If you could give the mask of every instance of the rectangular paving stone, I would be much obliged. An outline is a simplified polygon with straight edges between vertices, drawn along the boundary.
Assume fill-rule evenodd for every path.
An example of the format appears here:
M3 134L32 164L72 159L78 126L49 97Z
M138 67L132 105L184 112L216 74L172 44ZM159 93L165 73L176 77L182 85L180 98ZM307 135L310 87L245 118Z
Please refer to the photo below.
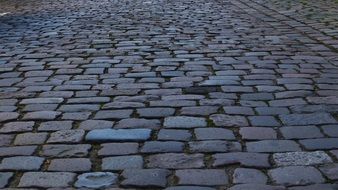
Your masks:
M37 147L38 146L16 146L14 147L0 147L0 156L26 156L33 155Z
M232 153L223 153L215 154L212 156L214 160L213 165L215 167L229 165L235 164L239 164L242 166L253 167L257 167L261 168L270 167L269 158L269 154L259 153L239 152L234 152Z
M125 178L124 179L121 184L124 186L128 186L145 187L149 188L150 187L165 187L167 183L167 176L169 175L169 171L168 170L160 169L127 169L129 170L124 170L121 175Z
M285 139L302 139L315 138L319 138L324 137L319 128L314 126L292 126L290 127L281 127L280 130L281 133Z
M88 141L144 141L150 138L151 133L151 129L98 129L90 131L89 131L85 139Z
M310 139L300 140L299 143L304 146L307 150L321 150L334 149L338 148L338 138L320 138L316 139Z
M166 117L164 121L164 126L167 128L189 128L202 127L206 127L207 124L204 118L198 117L180 116L175 116L171 117Z
M144 153L155 153L168 152L166 153L173 152L183 152L184 145L185 144L181 142L169 141L149 141L145 142L141 149L141 152Z
M203 154L193 154L173 153L165 153L161 154L158 154L149 156L147 160L146 164L148 168L163 168L174 169L195 168L200 168L205 167Z
M58 145L44 145L43 144L42 149L39 153L39 155L49 157L84 157L88 155L91 148L91 145L87 144L81 144L67 145L62 144Z
M198 141L188 142L190 151L195 153L210 152L222 152L241 151L242 149L241 143L228 141L215 140L210 140L206 141Z
M133 111L131 110L108 110L110 111L106 110L108 111L99 111L95 114L94 119L120 119L129 118L131 115Z
M75 172L79 172L90 171L92 166L91 161L87 158L68 158L64 159L55 159L51 160L47 170L50 171L60 171L64 172L68 171Z
M289 167L278 168L267 171L269 175L276 184L287 185L304 185L314 183L321 183L325 182L324 178L318 170L311 166L287 166Z
M134 169L142 169L143 167L143 157L138 155L134 155L130 156L120 156L110 157L106 157L102 159L102 164L101 166L102 170L106 171L109 170L115 170Z
M17 156L15 157L9 157L2 159L2 161L0 165L0 171L7 170L21 171L23 170L30 171L39 170L43 163L45 159L41 157L29 156Z
M281 121L286 125L309 125L328 124L337 123L337 121L333 118L331 114L327 113L312 113L310 114L298 114L280 115L280 117Z
M33 187L48 188L50 187L55 188L70 187L74 180L76 175L75 173L65 172L27 172L25 173L24 173L19 182L18 187Z
M175 174L178 179L178 184L181 185L201 185L208 186L225 185L229 183L229 180L225 170L219 169L187 169L185 170L176 170Z
M288 140L261 140L263 141L249 142L246 143L248 153L249 152L285 152L300 151L301 149L299 145L294 141Z
M101 144L101 148L102 147L98 152L99 157L100 156L113 155L125 155L134 154L138 153L139 145L138 143L104 143L106 144Z
M323 151L316 151L314 152L293 152L281 153L277 153L273 154L273 159L275 163L279 166L283 166L302 165L316 165L329 163L333 162L331 158Z

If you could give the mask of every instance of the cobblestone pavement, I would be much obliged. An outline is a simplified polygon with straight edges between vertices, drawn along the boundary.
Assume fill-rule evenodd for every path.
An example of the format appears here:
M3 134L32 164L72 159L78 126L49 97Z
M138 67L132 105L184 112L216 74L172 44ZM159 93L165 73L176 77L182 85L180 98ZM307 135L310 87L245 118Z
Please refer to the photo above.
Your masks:
M338 2L333 0L116 0L0 0L0 188L51 189L65 189L94 188L109 189L226 190L338 190Z

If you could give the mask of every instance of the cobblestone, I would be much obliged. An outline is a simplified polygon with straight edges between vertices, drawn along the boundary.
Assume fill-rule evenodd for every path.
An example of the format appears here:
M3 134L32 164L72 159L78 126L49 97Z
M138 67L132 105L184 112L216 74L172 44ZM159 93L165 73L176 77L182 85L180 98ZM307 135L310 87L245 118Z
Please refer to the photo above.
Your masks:
M337 1L313 0L285 1L273 0L99 0L56 1L50 0L0 0L0 189L7 189L106 189L116 190L129 189L158 189L189 190L193 189L266 190L337 190L338 128L338 56L337 25L338 5Z

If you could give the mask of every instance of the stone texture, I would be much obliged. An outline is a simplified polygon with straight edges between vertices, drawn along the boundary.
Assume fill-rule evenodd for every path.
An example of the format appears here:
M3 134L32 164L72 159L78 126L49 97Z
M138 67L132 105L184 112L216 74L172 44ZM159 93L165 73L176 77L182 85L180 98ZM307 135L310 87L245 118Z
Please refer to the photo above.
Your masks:
M183 116L178 116L176 117L169 117L165 118L164 122L164 126L167 128L190 128L201 127L205 127L207 124L204 118L193 117Z
M86 140L89 141L144 141L150 138L151 130L149 129L96 129L98 130L93 130L89 132L86 136Z
M76 143L81 141L82 140L85 133L84 130L63 130L59 131L52 133L47 141L47 143Z
M240 168L238 168L234 170L233 177L233 182L239 184L266 184L268 180L267 176L262 172L258 170L254 169Z
M177 176L179 185L202 185L209 186L224 185L228 184L228 177L225 172L225 170L217 169L187 169L185 170L176 170L175 175Z
M211 115L210 118L214 123L216 126L225 127L244 127L249 126L248 122L246 118L242 116L234 116L218 114L214 114L216 115Z
M50 164L48 168L48 171L70 171L77 172L90 171L92 165L90 160L86 158L68 158L64 159L55 159L51 160Z
M94 172L92 173L86 173L82 174L77 177L77 181L75 182L74 186L78 188L106 188L112 185L115 185L118 179L118 175L114 173L108 172Z
M139 169L143 168L143 158L140 156L117 156L115 157L107 157L102 159L102 170L106 171L107 170L122 170L126 169L139 168Z
M250 152L281 152L296 151L300 151L301 149L299 145L294 141L286 140L262 140L264 141L250 142L246 143L247 147L247 150Z
M269 174L272 179L276 184L289 185L304 185L312 183L322 183L325 181L321 174L318 170L313 167L309 166L287 166L289 167L279 168L273 169L268 171Z
M43 163L45 159L40 157L30 156L18 156L16 157L10 157L2 159L2 161L0 165L0 170L14 170L19 171L17 170L32 171L39 170Z
M139 145L137 144L139 143L104 143L106 144L101 144L102 148L98 151L98 155L102 156L109 155L123 155L134 154L138 152Z
M76 175L76 174L68 172L27 172L25 173L24 173L20 180L18 187L40 187L42 188L55 187L59 188L64 187L70 187L72 182L73 182Z
M275 163L279 166L286 166L301 165L299 166L305 165L303 166L312 165L316 165L330 163L332 162L332 159L323 151L316 151L314 152L293 152L281 153L277 153L273 154L273 159Z
M204 166L204 159L202 154L189 154L191 155L176 153L164 153L166 154L161 154L153 155L149 156L147 162L147 166L151 168L166 168L171 169L196 168L200 168Z
M235 164L240 164L241 166L256 167L269 167L270 165L269 160L269 156L268 154L256 153L236 152L232 153L225 153L215 154L213 155L214 163L213 161L213 166L218 167L216 166L221 166Z
M0 188L3 188L8 185L10 179L13 175L13 173L9 172L0 172Z
M166 179L169 174L169 170L159 169L127 169L129 170L125 170L122 172L122 176L126 179L122 181L122 185L128 186L147 187L165 187L167 183L167 179Z

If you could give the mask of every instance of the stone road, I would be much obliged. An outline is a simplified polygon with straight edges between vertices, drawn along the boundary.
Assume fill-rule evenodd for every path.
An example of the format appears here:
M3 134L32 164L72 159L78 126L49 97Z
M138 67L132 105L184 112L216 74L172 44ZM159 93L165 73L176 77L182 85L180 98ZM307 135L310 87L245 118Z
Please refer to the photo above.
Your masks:
M74 189L87 188L106 189L231 190L338 190L338 1L332 0L103 0L0 0L0 189Z

